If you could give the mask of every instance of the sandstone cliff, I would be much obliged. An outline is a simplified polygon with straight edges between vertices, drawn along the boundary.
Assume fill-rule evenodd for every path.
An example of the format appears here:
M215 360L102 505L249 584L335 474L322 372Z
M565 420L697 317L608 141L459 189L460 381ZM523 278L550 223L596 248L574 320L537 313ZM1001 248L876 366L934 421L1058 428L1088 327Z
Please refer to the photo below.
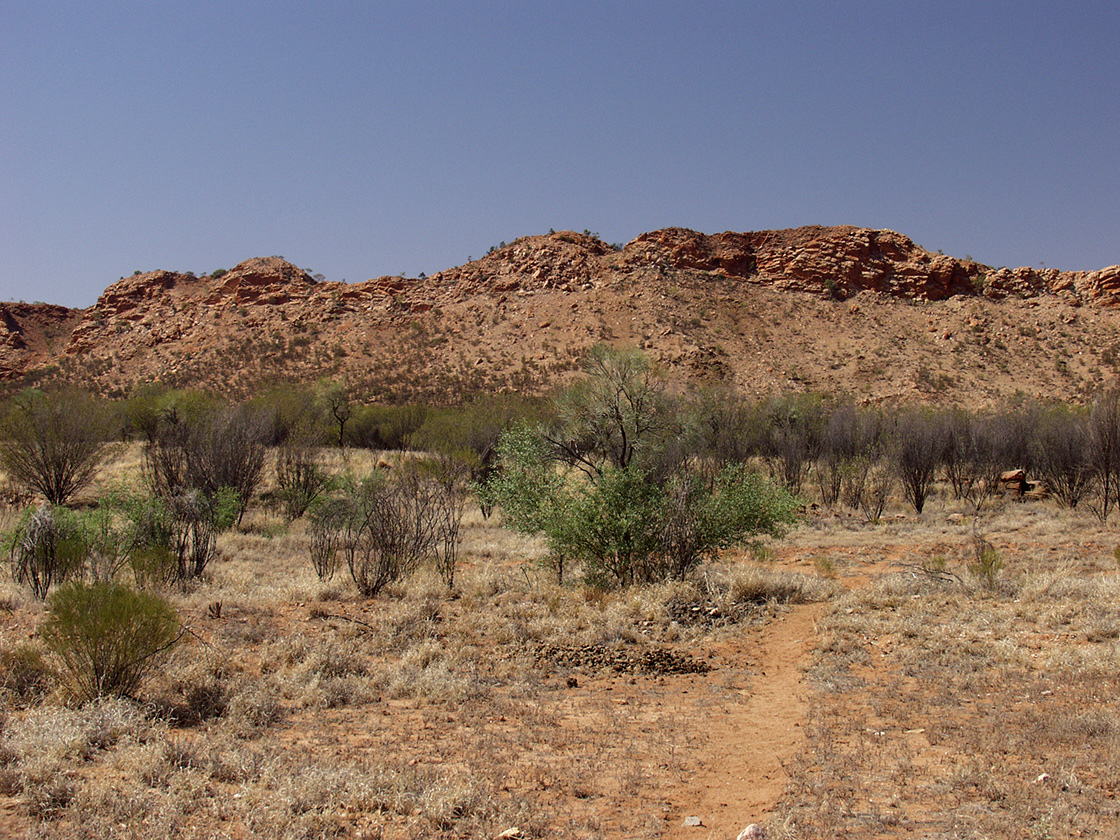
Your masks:
M643 234L618 251L590 235L567 232L521 238L473 262L424 278L385 277L354 284L317 282L302 270L276 257L251 259L214 278L158 270L121 279L86 310L23 304L0 304L0 376L14 384L65 378L114 394L147 380L245 394L271 381L347 377L370 398L454 400L475 390L542 390L570 375L589 345L607 340L645 347L676 378L709 381L757 392L786 388L848 391L865 400L906 399L992 403L1020 392L1076 398L1114 375L1120 327L1113 309L1120 301L1120 265L1092 272L996 268L927 251L897 232L844 226L708 235L675 227Z

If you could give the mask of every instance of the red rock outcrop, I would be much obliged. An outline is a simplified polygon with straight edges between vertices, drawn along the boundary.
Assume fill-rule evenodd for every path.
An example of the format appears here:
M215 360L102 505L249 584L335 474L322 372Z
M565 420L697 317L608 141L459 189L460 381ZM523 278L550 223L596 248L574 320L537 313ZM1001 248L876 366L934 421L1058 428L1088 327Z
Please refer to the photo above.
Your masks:
M932 392L958 380L957 369L975 352L979 371L994 363L1014 391L1038 371L1037 359L1070 352L1063 342L1051 353L1049 340L1069 342L1077 306L1094 305L1099 314L1120 305L1120 265L1092 272L998 268L929 252L896 231L812 226L787 230L707 235L678 227L651 231L618 249L589 234L564 231L518 239L478 259L425 278L382 277L359 283L316 282L303 270L277 257L250 259L215 278L160 271L120 279L87 311L16 303L0 306L0 379L55 376L116 393L149 379L247 394L266 381L342 376L363 384L371 399L450 399L471 389L538 389L574 371L587 347L602 340L637 344L684 377L750 382L750 387L823 387L828 377L846 377L840 386L865 392L876 376L875 397ZM1078 359L1040 380L1040 387L1077 394L1093 386L1120 356L1109 320L1097 315ZM904 341L921 337L921 366L899 379L899 368L915 367L905 356ZM929 303L888 313L882 308L891 300ZM986 308L997 305L1015 313L1012 328ZM860 296L842 308L834 302Z
M239 264L212 283L204 302L209 305L219 305L232 302L237 305L256 303L278 305L303 296L315 285L315 281L304 271L278 257L250 259Z

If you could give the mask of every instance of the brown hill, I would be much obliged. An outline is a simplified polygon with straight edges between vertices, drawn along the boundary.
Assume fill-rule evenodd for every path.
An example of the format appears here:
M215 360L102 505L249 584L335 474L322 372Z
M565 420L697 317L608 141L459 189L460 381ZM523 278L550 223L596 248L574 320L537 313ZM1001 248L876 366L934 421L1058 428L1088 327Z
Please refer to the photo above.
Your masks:
M1120 361L1120 265L1093 272L997 268L929 252L898 233L851 227L805 227L790 230L706 235L678 227L645 233L618 250L591 236L566 231L522 238L475 261L425 278L384 277L355 284L320 282L278 257L251 259L216 278L157 271L121 279L86 311L26 303L0 305L0 374L13 386L62 378L117 395L136 383L154 381L243 395L267 382L346 377L370 400L456 400L481 390L542 390L571 374L589 345L608 342L644 347L677 381L723 383L750 393L792 390L845 391L864 401L908 400L992 404L1022 394L1078 399L1113 377Z

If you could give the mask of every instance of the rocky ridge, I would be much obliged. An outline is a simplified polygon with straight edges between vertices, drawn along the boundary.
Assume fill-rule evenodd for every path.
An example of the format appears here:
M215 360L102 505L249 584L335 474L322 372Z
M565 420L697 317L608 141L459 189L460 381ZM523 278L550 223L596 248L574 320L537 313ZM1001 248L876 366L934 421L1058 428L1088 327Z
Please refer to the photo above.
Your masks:
M541 390L571 374L588 346L603 341L643 346L677 379L714 382L758 392L783 388L850 391L865 400L914 399L993 401L1024 391L1076 398L1109 377L1120 352L1120 265L1091 272L996 268L927 251L894 231L812 226L788 230L708 235L674 227L643 234L618 250L592 236L567 231L521 238L484 257L425 278L383 277L355 284L318 282L305 271L277 257L251 259L209 278L160 270L120 279L86 311L36 304L0 304L0 376L14 384L56 379L76 380L108 393L123 393L135 383L153 381L245 394L269 381L346 377L373 398L454 400L477 390Z

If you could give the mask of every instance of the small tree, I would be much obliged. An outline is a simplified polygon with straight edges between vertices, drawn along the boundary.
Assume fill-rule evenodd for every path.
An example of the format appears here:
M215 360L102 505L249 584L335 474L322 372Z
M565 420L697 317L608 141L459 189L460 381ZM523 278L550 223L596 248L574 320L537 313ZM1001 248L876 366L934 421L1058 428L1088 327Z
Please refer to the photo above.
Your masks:
M1032 453L1036 472L1059 504L1073 509L1091 491L1094 478L1088 418L1081 412L1058 406L1040 414L1032 441Z
M322 396L323 403L334 422L338 425L338 448L345 448L345 429L353 411L353 407L349 386L345 383L326 383L323 389Z
M944 459L948 438L945 425L940 418L926 411L912 410L899 416L895 430L893 455L895 466L905 494L917 514L921 513L936 476L936 471Z
M658 371L644 354L633 350L621 350L599 345L591 348L585 367L589 376L559 393L553 401L557 424L545 433L556 458L578 468L590 476L598 474L606 464L624 470L633 466L649 469L664 451L666 442L674 438L679 430L679 408L665 391Z
M75 699L86 701L105 696L133 696L139 689L145 677L159 665L181 634L177 614L164 600L154 595L136 592L120 584L108 582L88 584L75 580L52 594L48 604L48 616L39 630L44 645L60 659L62 678Z
M761 420L763 430L760 437L760 450L770 467L771 476L780 480L792 494L800 493L804 477L820 451L824 413L820 398L810 395L790 395L770 400L763 408Z
M266 442L271 432L268 416L251 405L208 410L191 416L184 416L175 411L166 411L155 440L145 447L144 472L146 480L153 494L168 499L196 490L212 501L225 487L234 490L241 503L234 521L239 521L261 482L266 454Z
M38 392L27 392L14 399L0 427L0 464L14 481L42 494L51 505L63 505L91 482L108 451L106 418L103 407L86 394L76 390L67 390L48 395Z
M1114 387L1101 393L1094 401L1089 417L1089 435L1092 466L1099 492L1094 510L1102 522L1106 520L1120 493L1120 390Z

